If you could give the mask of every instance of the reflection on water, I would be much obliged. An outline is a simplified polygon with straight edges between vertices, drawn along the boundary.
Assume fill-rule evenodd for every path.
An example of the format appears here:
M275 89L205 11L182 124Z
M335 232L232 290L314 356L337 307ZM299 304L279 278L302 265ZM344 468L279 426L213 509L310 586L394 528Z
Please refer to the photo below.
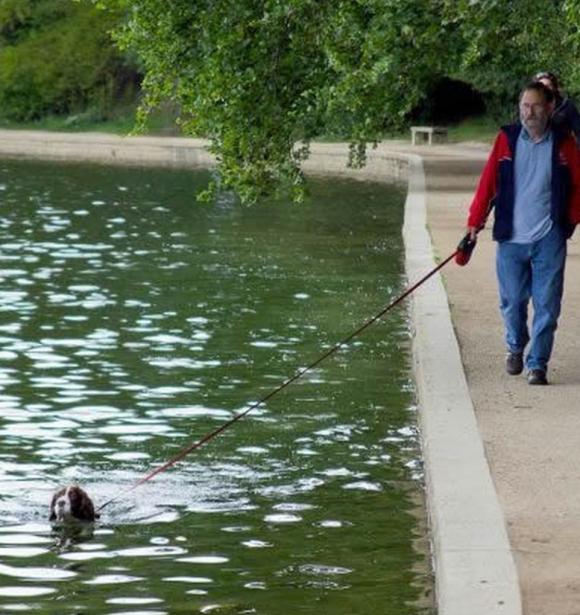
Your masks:
M210 207L196 203L193 192L207 181L206 174L6 162L0 164L0 593L3 610L66 613L381 613L401 615L427 612L417 601L429 588L424 557L415 549L419 536L420 475L409 371L409 342L404 310L393 313L350 345L178 465L133 491L129 488L146 473L265 395L367 319L392 299L403 286L400 231L402 193L397 189L340 181L314 182L312 201L300 207L276 202L247 210L229 199ZM119 495L96 525L71 534L48 526L48 502L59 485L78 482L91 494L97 506Z

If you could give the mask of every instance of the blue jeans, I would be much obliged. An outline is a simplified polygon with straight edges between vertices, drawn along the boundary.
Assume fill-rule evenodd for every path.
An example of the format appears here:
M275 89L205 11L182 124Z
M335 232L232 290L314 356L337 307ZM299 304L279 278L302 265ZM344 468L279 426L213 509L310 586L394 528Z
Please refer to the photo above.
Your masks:
M540 369L546 371L552 350L557 322L560 313L566 254L566 239L560 228L554 225L548 234L536 242L525 244L502 242L497 244L496 267L500 298L500 306L505 328L505 338L507 347L510 352L523 352L528 342L531 341L526 360L526 369ZM528 305L531 298L534 314L530 336L528 332Z

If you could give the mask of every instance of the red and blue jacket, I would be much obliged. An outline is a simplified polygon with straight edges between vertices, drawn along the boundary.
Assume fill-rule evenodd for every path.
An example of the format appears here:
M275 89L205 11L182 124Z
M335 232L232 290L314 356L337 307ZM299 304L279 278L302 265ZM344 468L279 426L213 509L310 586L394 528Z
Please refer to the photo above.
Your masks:
M513 231L514 191L514 162L516 154L516 143L522 127L519 123L505 126L500 130L480 179L475 195L469 209L467 227L483 228L491 209L494 209L493 239L500 242L511 239ZM561 227L567 237L572 235L575 225L580 223L580 154L573 136L554 130L552 161L551 220Z

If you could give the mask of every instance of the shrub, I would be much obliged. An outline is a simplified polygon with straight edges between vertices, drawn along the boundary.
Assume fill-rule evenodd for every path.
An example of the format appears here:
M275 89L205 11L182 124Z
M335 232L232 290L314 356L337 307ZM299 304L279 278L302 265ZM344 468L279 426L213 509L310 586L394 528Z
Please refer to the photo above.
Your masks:
M0 37L4 43L0 49L0 115L6 119L16 121L34 120L49 114L61 115L81 112L89 108L96 109L103 119L107 118L115 105L136 97L140 81L140 77L134 63L115 49L109 35L116 22L115 13L98 11L93 6L65 0L19 0L20 5L5 0L0 6Z

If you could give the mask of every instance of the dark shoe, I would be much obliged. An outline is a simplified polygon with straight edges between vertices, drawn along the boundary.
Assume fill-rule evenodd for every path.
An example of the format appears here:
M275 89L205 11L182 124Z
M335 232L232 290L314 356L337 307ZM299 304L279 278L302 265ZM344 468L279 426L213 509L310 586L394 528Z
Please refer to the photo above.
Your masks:
M546 371L539 369L530 369L527 376L528 384L533 385L547 385L548 383L546 376Z
M522 373L524 365L523 360L523 352L508 352L506 356L506 372L510 375L518 375Z

